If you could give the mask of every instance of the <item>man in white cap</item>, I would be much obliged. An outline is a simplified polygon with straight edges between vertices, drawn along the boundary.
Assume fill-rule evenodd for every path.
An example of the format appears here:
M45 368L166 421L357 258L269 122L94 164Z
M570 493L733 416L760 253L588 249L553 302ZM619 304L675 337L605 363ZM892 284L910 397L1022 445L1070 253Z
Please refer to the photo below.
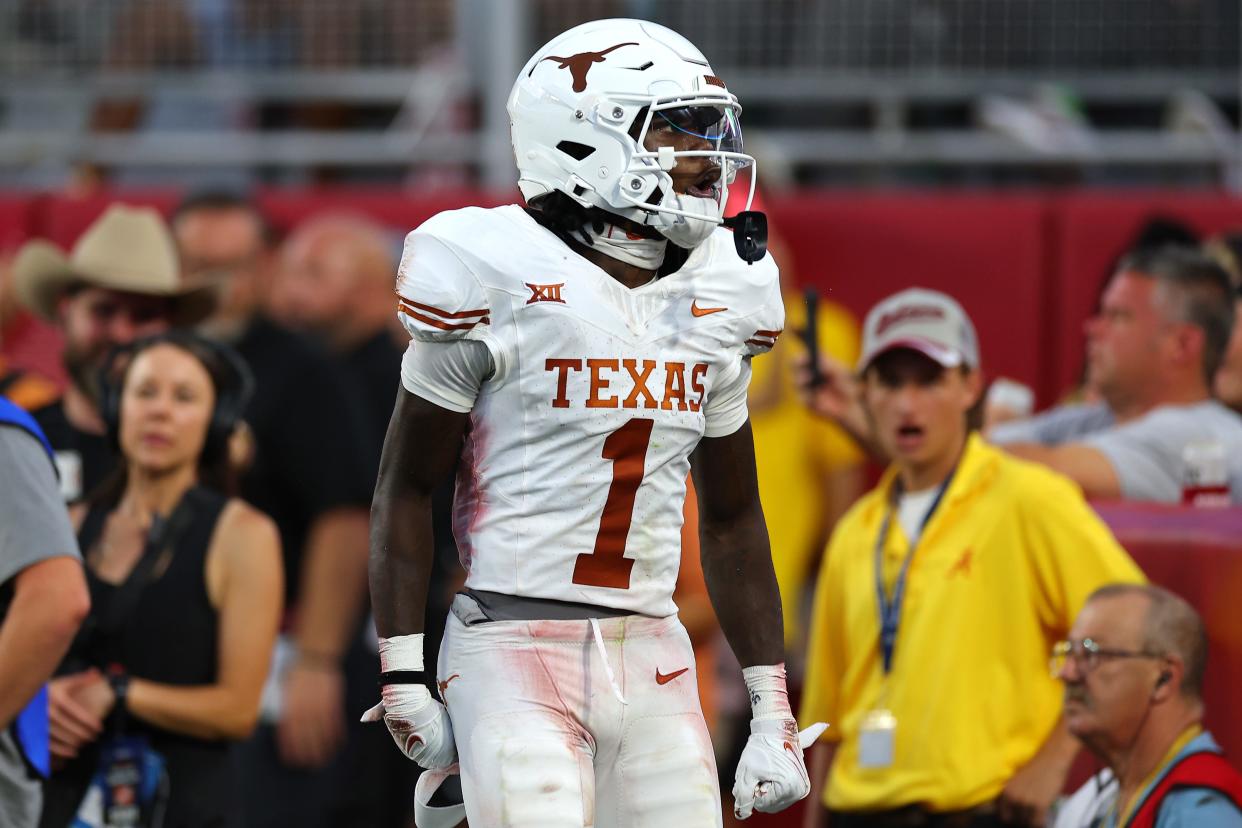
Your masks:
M164 220L155 209L113 204L85 232L68 255L50 241L33 239L21 248L14 262L14 289L22 305L57 327L65 339L62 358L71 382L61 400L31 412L54 448L62 492L69 502L81 498L106 477L115 463L97 406L96 374L102 361L112 348L173 327L196 324L213 311L217 294L210 285L183 281L176 245Z
M837 523L817 585L801 716L835 723L811 757L812 803L804 824L819 826L831 810L833 827L937 825L965 826L1040 825L1062 787L1078 746L1060 721L1062 694L1046 668L1049 648L1070 626L1089 593L1106 582L1142 580L1142 574L1088 507L1074 483L1043 467L1014 459L979 439L968 421L983 386L975 328L958 303L942 293L911 288L873 307L866 320L857 384L866 439L893 460L882 480ZM825 416L840 411L841 389L829 387L812 395L811 407Z

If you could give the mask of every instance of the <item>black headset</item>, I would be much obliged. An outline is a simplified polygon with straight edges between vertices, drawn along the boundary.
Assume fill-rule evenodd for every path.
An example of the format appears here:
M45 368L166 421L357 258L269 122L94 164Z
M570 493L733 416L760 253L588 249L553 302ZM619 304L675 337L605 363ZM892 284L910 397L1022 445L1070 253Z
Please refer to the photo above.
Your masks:
M122 387L128 366L139 353L159 344L170 344L188 352L201 360L201 354L205 351L215 356L225 376L219 378L214 366L207 366L215 389L216 399L202 454L209 463L225 455L230 437L236 428L254 391L255 383L253 373L241 355L231 347L187 330L174 330L141 338L113 349L105 359L99 371L100 412L105 424L108 440L119 452L120 408Z

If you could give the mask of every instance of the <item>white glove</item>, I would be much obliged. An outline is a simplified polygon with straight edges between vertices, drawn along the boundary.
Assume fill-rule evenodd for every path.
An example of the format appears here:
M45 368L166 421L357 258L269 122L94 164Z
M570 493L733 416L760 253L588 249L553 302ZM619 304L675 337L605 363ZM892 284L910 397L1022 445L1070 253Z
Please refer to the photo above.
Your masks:
M408 757L426 769L444 769L458 761L451 721L443 704L433 698L427 688L420 684L387 684L382 687L382 701L364 713L360 721L371 722L383 720L400 750ZM423 633L378 639L382 672L405 671L421 672L423 668Z
M382 701L364 713L361 720L367 722L383 720L397 745L405 755L426 769L444 769L458 761L451 721L443 704L432 698L427 688L420 684L389 684L382 688Z
M817 722L800 733L789 704L784 664L744 667L743 674L752 708L751 733L738 763L733 790L735 817L744 821L755 811L774 813L807 796L810 790L810 782L803 755L803 749L810 746L828 726Z
M829 725L817 722L799 733L794 718L751 721L751 733L738 764L733 791L735 817L744 821L755 811L770 813L778 812L807 796L810 790L810 782L802 751L811 745Z

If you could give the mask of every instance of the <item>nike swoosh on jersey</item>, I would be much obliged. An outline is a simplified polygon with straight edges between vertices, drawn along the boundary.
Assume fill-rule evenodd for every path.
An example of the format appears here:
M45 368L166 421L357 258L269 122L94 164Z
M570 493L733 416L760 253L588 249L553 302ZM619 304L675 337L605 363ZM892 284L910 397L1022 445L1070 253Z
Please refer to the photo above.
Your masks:
M667 674L662 674L657 667L656 672L656 681L658 685L663 685L669 682L687 672L689 668L682 668L671 673Z
M694 317L700 317L728 310L728 307L723 307L701 308L697 306L697 300L692 301L691 312Z

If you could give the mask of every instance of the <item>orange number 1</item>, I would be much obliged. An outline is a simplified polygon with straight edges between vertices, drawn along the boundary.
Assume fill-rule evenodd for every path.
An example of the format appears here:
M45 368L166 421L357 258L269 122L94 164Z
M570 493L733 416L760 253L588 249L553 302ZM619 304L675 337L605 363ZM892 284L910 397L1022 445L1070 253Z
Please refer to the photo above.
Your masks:
M606 438L601 452L604 459L613 461L613 477L603 510L593 552L578 554L573 577L574 584L622 589L628 589L634 560L623 556L632 520L636 494L644 476L646 455L654 422L652 419L636 418L630 420Z

